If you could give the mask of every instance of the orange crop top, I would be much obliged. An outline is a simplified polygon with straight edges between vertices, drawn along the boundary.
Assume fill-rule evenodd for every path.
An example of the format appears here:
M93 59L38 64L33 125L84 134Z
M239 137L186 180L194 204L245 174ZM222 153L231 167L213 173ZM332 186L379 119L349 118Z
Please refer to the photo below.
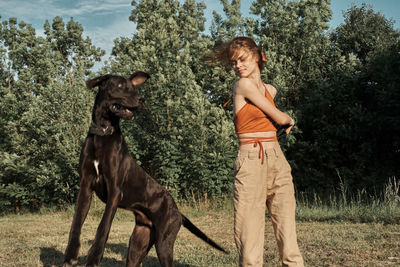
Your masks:
M269 117L260 109L249 101L245 101L247 102L236 114L234 118L235 129L237 134L245 133L258 132L275 131L277 130ZM270 102L275 105L272 97L268 91L265 87L265 95Z
M260 109L249 101L246 101L246 103L236 114L234 120L235 128L237 134L246 133L260 132L273 131L277 131L270 118ZM263 142L277 142L277 136L265 137L243 137L239 136L240 145L251 144L255 147L259 146L259 158L261 158L261 164L263 164L265 159L264 153ZM265 95L270 102L275 105L272 97L268 91L265 87Z

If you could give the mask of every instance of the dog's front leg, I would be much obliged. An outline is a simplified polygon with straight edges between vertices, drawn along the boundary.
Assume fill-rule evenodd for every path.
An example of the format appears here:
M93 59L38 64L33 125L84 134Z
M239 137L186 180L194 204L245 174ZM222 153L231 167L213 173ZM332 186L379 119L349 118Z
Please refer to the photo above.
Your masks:
M66 267L73 266L77 261L78 254L80 246L80 237L82 226L89 210L91 201L92 191L88 179L81 179L80 190L78 194L76 205L75 212L70 231L68 244L65 253L64 262L63 266Z
M95 238L94 242L89 251L86 266L98 266L103 256L106 241L107 241L112 222L114 217L120 200L121 192L117 186L114 186L111 188L108 187L108 194L107 201L104 213L101 221L98 227Z

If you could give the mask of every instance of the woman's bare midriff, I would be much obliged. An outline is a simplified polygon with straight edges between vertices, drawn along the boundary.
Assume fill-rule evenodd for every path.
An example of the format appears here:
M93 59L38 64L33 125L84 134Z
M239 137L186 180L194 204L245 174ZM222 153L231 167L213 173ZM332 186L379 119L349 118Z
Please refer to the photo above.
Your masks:
M272 137L276 136L276 131L269 131L265 132L261 132L247 133L239 134L238 137L240 140L240 137L266 137L264 138ZM242 144L239 146L239 150L247 150L245 151L252 150L257 150L257 151L261 148L257 145L255 148L254 145L255 144ZM264 150L267 149L273 148L280 145L279 144L277 141L271 141L273 140L269 141L263 142L262 143Z

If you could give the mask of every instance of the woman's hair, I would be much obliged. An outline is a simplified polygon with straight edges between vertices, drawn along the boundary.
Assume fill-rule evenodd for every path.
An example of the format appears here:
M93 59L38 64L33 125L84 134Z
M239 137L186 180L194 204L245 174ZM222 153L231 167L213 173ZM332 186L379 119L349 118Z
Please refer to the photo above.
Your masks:
M221 63L225 65L231 65L231 61L238 57L240 52L244 50L251 53L255 57L258 62L258 65L261 71L262 67L263 69L264 64L267 60L264 50L256 44L254 40L248 37L237 37L227 43L224 43L216 48L214 51L212 51L206 61L215 64L216 62Z

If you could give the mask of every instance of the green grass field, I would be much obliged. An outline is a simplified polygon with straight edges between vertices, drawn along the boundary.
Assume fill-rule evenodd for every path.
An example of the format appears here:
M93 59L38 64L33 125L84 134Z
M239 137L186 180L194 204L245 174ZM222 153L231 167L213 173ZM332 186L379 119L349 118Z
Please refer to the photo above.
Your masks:
M332 221L324 222L308 221L301 219L297 224L299 245L307 266L400 266L400 224L371 223L356 223L345 221ZM73 213L72 209L64 211L44 211L40 213L19 215L9 215L0 217L0 266L61 266ZM186 266L237 266L238 258L233 239L233 211L229 203L216 208L208 203L194 205L180 205L180 210L213 239L230 251L229 255L223 254L210 247L182 227L175 245L175 265L179 267ZM127 211L119 210L113 223L101 266L125 266L125 262L129 238L134 226L133 215ZM78 266L84 266L86 254L93 240L97 226L102 214L103 204L96 200L92 207L84 226L81 240L82 244ZM266 216L265 249L264 255L265 261L264 266L280 266L277 248L272 229L271 223ZM155 250L151 249L142 266L160 266L156 257Z

